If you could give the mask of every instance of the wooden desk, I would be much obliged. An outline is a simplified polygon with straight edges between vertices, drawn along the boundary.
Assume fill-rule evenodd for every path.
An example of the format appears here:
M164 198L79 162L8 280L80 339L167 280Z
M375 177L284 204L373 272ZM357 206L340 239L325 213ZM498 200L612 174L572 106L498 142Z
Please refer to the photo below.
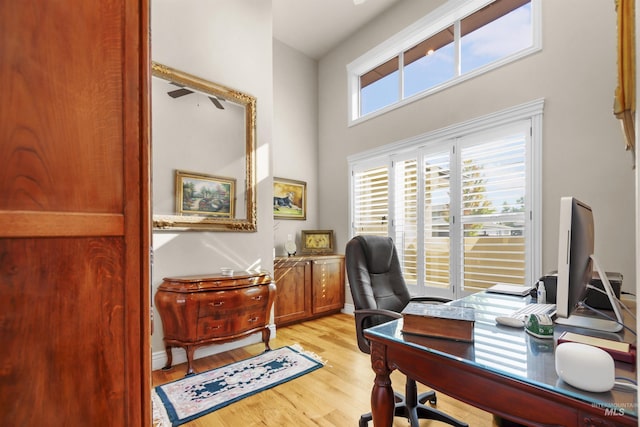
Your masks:
M574 388L562 382L555 373L554 349L557 336L568 328L556 327L554 340L544 340L532 337L521 330L495 325L494 318L514 310L525 304L528 299L501 295L480 293L465 298L454 303L476 307L475 342L470 344L440 339L406 336L401 333L402 319L368 329L364 334L371 342L372 367L376 375L371 398L374 427L392 426L394 401L390 378L391 371L395 369L436 390L486 411L529 426L600 426L638 426L636 392L615 389L607 393L589 393ZM637 379L635 364L616 362L616 376ZM586 330L571 329L586 334Z

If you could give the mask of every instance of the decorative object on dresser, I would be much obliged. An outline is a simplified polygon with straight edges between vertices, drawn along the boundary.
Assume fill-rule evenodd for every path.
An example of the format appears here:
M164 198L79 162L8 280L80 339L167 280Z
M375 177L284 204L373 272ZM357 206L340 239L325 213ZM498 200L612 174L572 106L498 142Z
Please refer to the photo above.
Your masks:
M196 348L205 345L235 340L257 332L261 332L266 351L270 349L269 344L270 335L269 318L276 292L276 287L268 273L260 272L235 271L229 275L219 274L163 278L164 282L159 287L154 300L162 321L167 361L164 369L169 369L172 364L172 346L185 348L188 364L186 375L193 374L193 356Z
M274 258L274 277L278 288L278 292L274 306L275 322L278 326L311 319L319 316L336 313L343 309L345 300L344 255L326 255L279 257Z
M288 256L292 256L296 255L297 247L294 240L292 235L290 234L289 233L287 240L284 245L286 252Z
M302 246L301 250L303 254L329 254L334 253L335 249L334 242L334 235L333 230L302 230L301 237Z

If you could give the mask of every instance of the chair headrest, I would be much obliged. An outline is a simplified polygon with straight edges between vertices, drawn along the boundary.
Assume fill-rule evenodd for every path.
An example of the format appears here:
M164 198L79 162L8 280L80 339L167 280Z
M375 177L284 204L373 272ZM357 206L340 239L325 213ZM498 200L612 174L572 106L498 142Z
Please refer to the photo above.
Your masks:
M370 273L377 274L388 272L391 268L391 264L395 248L393 241L390 237L373 235L360 235L353 238L358 240L364 253L368 269Z

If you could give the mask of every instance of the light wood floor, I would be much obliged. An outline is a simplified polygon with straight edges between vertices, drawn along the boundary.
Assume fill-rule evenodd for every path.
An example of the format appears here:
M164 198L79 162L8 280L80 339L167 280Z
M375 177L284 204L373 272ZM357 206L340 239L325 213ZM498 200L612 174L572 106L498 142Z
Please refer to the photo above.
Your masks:
M273 349L288 345L299 344L306 350L316 353L326 361L326 365L322 368L289 382L247 398L186 424L187 427L244 427L261 426L278 427L325 426L338 427L357 426L360 415L370 409L370 396L374 375L371 369L369 356L360 352L357 347L353 317L345 314L338 314L298 324L279 328L270 344ZM437 408L475 427L496 427L491 415L438 393ZM262 353L264 349L262 342L245 347L194 361L194 369L199 373ZM186 369L185 364L180 364L167 371L153 371L153 386L182 378ZM401 391L404 386L404 376L395 371L392 375L393 384ZM435 421L423 420L420 426L440 426L447 425ZM393 427L408 426L408 421L396 417ZM425 387L419 386L419 391L427 391Z

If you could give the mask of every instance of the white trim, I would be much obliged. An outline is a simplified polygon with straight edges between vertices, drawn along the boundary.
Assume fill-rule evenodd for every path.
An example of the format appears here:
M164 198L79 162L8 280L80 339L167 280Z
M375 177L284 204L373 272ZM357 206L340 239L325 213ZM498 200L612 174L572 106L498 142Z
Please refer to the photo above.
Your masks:
M359 162L370 161L374 157L382 157L407 150L411 150L415 149L416 144L427 142L432 143L437 140L448 139L463 136L468 133L475 132L520 120L528 119L534 116L542 114L544 106L544 98L540 98L526 103L465 121L457 124L425 133L396 142L388 144L348 156L347 159L348 163L358 164Z
M341 312L345 314L353 315L355 311L355 307L353 304L349 303L345 303Z
M236 341L228 342L220 344L214 344L197 348L194 353L194 360L206 357L257 343L262 342L262 333L258 332ZM167 362L167 355L165 349L152 353L152 370L158 370L163 368ZM183 348L174 347L172 350L173 357L172 366L175 370L175 366L187 362L186 353ZM273 324L269 326L271 333L271 339L275 338L276 334L276 328Z

